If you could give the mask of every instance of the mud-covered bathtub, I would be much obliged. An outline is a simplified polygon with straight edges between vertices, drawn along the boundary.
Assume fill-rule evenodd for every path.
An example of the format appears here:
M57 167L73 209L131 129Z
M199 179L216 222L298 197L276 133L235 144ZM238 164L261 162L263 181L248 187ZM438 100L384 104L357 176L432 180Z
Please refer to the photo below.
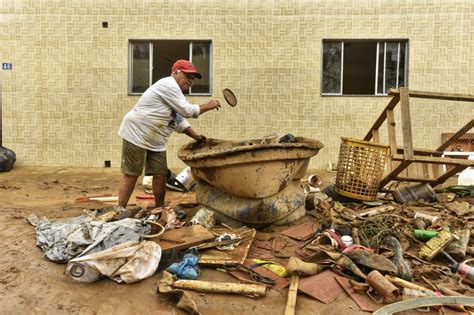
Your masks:
M301 137L294 137L295 142L287 143L265 143L260 139L241 141L230 141L214 139L208 139L202 143L192 142L180 148L177 155L185 164L189 165L198 185L196 189L196 197L198 202L232 218L248 224L272 223L285 217L304 204L305 194L299 187L299 182L307 170L310 158L316 155L323 146L319 141L313 139Z

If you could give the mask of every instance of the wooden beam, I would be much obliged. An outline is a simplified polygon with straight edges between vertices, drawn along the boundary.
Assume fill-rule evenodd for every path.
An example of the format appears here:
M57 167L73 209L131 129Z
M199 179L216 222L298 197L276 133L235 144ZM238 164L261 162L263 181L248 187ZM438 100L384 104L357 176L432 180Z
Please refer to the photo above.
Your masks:
M444 183L447 179L451 177L457 173L465 169L467 167L459 165L458 165L449 170L443 174L435 180L434 186Z
M393 109L388 109L386 114L387 116L388 137L388 138L391 155L397 154L396 135L394 113Z
M436 179L423 178L407 177L403 177L399 176L401 177L396 177L391 180L397 181L410 182L430 183L436 183Z
M409 161L402 160L401 163L386 176L383 178L380 184L380 187L382 187L386 185L388 183L411 164L413 162Z
M430 157L416 156L411 159L407 160L401 155L394 155L396 156L392 156L392 160L397 161L408 161L414 163L425 163L434 164L457 165L464 165L468 167L470 166L474 166L474 160L462 159L449 158L443 157Z
M437 164L456 165L460 165L458 166L464 165L465 167L474 166L474 160L463 159L459 159L442 157L429 157L417 156L410 160L411 161L417 163L424 163Z
M409 97L418 98L419 98L446 100L461 101L474 102L474 95L470 94L463 94L443 93L431 92L421 91L409 90ZM390 89L389 93L387 94L394 96L399 95L400 91L396 89Z
M401 114L402 128L404 155L405 159L412 159L414 155L413 149L412 130L410 113L409 94L408 89L405 87L399 89L400 91Z
M474 127L474 119L473 119L469 122L453 135L440 146L437 150L437 151L444 152L447 147L460 138L465 134L471 129Z
M373 142L376 143L380 143L379 129L378 131L378 129L374 129L372 130L372 134Z
M396 106L400 99L399 95L394 95L388 104L377 119L376 121L366 135L363 140L368 141L372 140L372 130L376 129L377 131L386 119L386 113L388 109L392 109Z

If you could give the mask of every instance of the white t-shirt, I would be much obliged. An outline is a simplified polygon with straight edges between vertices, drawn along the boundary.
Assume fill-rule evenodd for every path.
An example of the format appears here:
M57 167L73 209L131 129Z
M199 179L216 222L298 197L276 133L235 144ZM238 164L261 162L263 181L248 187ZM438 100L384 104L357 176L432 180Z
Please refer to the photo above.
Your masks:
M170 76L161 79L147 89L140 98L136 104L124 117L118 132L119 136L132 143L140 147L153 151L165 151L167 142L169 137L173 131L181 133L190 125L184 117L198 117L200 113L200 109L199 105L190 104L185 98L174 77Z

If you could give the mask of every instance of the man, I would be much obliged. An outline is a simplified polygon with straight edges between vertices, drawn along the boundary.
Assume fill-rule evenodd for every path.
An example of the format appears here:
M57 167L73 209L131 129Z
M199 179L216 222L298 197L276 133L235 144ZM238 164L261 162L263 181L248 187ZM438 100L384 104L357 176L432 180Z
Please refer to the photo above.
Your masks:
M198 141L206 140L205 136L197 134L185 118L191 117L195 118L208 111L220 108L220 101L212 100L205 104L199 105L190 104L182 93L191 87L195 78L201 79L201 75L193 64L187 60L179 60L173 63L171 76L161 79L147 89L132 109L123 118L118 134L123 138L121 170L123 174L119 190L119 207L125 208L134 189L137 180L145 166L145 175L153 175L152 188L155 199L155 207L163 206L165 197L167 173L166 144L173 131L185 134Z

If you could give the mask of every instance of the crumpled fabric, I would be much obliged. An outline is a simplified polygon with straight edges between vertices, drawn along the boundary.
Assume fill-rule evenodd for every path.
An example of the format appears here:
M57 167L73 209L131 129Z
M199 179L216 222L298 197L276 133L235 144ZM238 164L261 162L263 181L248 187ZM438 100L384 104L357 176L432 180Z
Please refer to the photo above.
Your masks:
M197 252L193 251L185 254L181 262L171 264L166 270L177 276L178 278L183 279L196 280L200 274L200 270L198 266L198 259Z
M151 241L129 241L96 253L75 258L69 261L65 273L75 281L84 283L88 283L96 281L105 276L119 283L133 283L152 276L156 271L160 262L162 253L161 247L155 242Z
M65 263L76 256L95 253L122 243L129 241L138 241L142 235L149 233L151 228L139 220L129 218L109 223L93 220L90 216L85 215L54 221L44 217L40 219L31 216L28 221L32 224L36 226L37 246L41 248L48 259L54 262Z

